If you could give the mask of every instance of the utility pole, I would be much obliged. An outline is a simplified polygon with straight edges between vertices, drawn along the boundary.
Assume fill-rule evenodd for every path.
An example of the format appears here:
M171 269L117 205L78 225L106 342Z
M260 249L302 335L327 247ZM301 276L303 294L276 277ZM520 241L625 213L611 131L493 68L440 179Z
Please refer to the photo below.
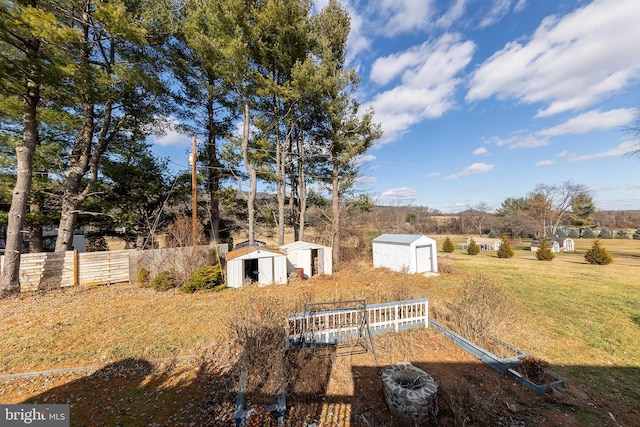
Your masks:
M190 157L190 161L192 168L192 246L196 246L197 220L197 190L196 167L197 160L196 141L195 135L192 139L192 152Z

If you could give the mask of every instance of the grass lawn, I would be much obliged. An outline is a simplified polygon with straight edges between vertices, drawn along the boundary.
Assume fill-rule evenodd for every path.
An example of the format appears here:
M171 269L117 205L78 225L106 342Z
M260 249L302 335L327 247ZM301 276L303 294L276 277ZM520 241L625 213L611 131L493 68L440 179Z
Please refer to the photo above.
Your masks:
M602 244L614 258L614 263L605 266L588 264L583 256L593 243L593 239L575 239L576 253L559 253L553 261L539 261L526 243L513 243L515 257L508 259L499 259L495 252L482 252L475 257L457 249L450 258L456 269L473 274L480 272L500 280L514 301L519 318L506 340L523 350L547 359L558 376L572 378L595 393L612 394L624 401L640 403L640 240L601 240ZM435 277L434 282L442 284L431 291L430 298L450 298L452 282Z
M537 405L558 405L560 411L578 420L578 425L618 425L607 415L610 411L624 424L623 414L637 408L630 420L640 421L640 306L640 240L604 240L603 244L615 259L607 266L590 265L583 259L593 240L576 239L576 253L560 253L552 262L538 261L526 243L514 243L515 257L508 259L497 258L495 252L481 252L475 257L458 250L439 261L448 264L457 272L433 277L404 274L372 269L368 261L345 266L332 276L297 282L287 286L254 287L186 295L175 291L159 292L129 284L25 294L0 300L0 375L69 367L116 365L103 372L118 371L123 364L138 375L146 388L152 382L156 400L191 401L206 392L206 383L221 384L216 391L229 393L234 388L233 376L215 374L200 382L193 382L203 367L179 369L162 365L166 358L192 355L197 359L210 350L213 342L230 342L229 322L239 315L260 317L275 309L278 315L301 310L304 302L347 300L366 298L368 303L427 297L433 303L455 303L460 285L472 275L481 273L495 279L511 298L515 320L502 340L548 361L554 374L580 389L582 402L569 407L565 398ZM68 396L76 393L69 384L75 383L100 395L100 378L86 377L83 383L76 374L73 378L32 379L19 383L9 382L4 394L0 382L0 402L18 402L66 383ZM149 390L116 383L125 392L122 396L141 407L133 410L140 413L147 410ZM206 372L224 372L224 367L216 365ZM361 378L351 374L351 367L345 366L345 376ZM232 417L233 407L219 409ZM112 419L113 413L103 415L102 420ZM218 399L213 391L209 393L213 402ZM164 420L171 420L169 409ZM426 351L431 345L420 343ZM183 384L197 384L188 389ZM152 366L135 361L148 361ZM231 354L222 359L234 359Z

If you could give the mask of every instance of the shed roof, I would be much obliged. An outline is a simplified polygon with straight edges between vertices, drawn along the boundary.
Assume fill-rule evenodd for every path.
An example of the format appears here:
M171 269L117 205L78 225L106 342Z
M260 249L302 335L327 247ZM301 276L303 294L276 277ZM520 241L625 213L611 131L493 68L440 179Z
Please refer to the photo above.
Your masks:
M258 251L266 252L270 252L275 256L285 255L284 252L277 249L273 249L259 246L248 246L229 252L226 257L227 261L236 258Z
M434 240L426 236L418 234L401 234L385 233L373 239L373 242L378 243L383 243L406 244L410 244L422 238Z
M319 244L302 241L297 241L291 243L280 246L280 249L287 251L297 250L309 248L315 249L322 248L330 248L327 246L321 245Z

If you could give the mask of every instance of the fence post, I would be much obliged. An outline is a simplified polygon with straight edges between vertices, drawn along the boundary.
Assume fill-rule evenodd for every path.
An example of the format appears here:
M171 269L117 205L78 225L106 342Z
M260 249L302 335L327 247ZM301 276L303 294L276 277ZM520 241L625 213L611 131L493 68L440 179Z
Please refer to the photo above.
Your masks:
M397 332L398 332L398 305L397 303L394 307L395 312L394 319L394 331Z
M79 265L78 256L78 251L74 249L73 252L73 285L74 287L79 286L79 273L78 269Z

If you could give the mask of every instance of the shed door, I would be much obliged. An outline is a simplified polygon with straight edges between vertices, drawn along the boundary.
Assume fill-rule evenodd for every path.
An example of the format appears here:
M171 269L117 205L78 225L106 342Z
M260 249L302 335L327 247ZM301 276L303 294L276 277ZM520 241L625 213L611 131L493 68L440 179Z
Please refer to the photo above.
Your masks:
M431 271L431 245L427 245L429 246L424 246L416 247L416 273L419 273Z
M317 274L325 274L325 266L324 259L325 255L324 250L325 249L321 248L317 250L317 254L315 262L317 263Z
M259 258L259 282L261 285L272 284L274 281L274 273L273 264L274 258L272 257Z

